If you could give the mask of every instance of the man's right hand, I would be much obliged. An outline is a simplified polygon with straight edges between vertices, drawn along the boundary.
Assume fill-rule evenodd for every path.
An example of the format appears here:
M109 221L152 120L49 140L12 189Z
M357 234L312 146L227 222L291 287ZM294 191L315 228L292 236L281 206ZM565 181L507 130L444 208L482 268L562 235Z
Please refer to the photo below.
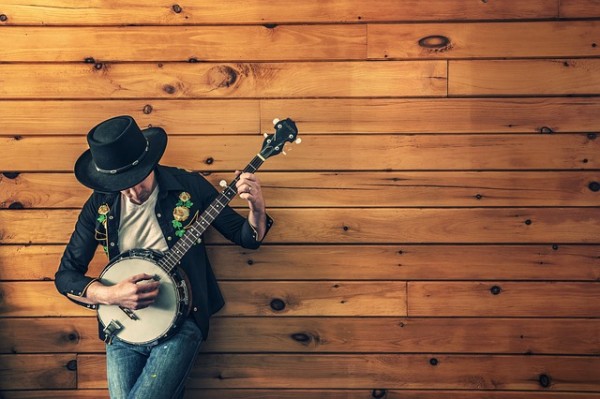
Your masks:
M130 277L112 286L106 286L97 281L90 285L86 293L86 298L93 304L117 305L134 310L145 308L152 304L156 299L159 293L159 288L160 282L154 280L153 276L143 273Z

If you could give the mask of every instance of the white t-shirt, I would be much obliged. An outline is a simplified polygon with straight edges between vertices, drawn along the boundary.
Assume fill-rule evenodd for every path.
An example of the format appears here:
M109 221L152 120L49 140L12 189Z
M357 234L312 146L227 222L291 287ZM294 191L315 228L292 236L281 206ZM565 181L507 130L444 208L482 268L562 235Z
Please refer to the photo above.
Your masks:
M119 239L119 250L122 252L136 248L151 249L165 252L164 251L168 250L168 246L158 222L155 212L155 208L159 190L157 185L148 199L140 205L132 203L125 195L121 194L121 210L119 231L118 235Z

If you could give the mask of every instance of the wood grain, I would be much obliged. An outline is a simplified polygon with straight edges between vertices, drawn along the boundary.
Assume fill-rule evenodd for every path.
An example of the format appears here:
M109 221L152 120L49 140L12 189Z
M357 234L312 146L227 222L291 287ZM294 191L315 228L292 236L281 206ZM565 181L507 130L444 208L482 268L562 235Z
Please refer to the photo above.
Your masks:
M348 316L352 315L377 316L406 316L406 282L351 282L341 281L337 282L258 282L249 283L224 282L220 285L227 303L220 315L253 316L270 315L277 316ZM0 304L0 317L41 317L90 316L96 313L85 307L73 304L57 292L52 282L0 282L0 292L2 300Z
M0 363L2 366L0 369L0 386L2 386L2 390L21 389L73 389L77 387L76 364L76 355L72 354L38 354L34 355L0 355ZM66 367L70 364L71 370Z
M544 59L544 60L474 61L449 61L448 95L453 96L494 96L517 95L592 95L600 93L600 62L596 59Z
M337 388L366 389L383 386L389 389L465 389L488 390L540 390L539 379L541 375L550 376L552 391L570 391L593 392L598 390L599 373L598 358L564 356L530 356L517 358L513 356L433 355L289 355L268 354L264 355L237 354L199 356L196 365L191 373L188 387L193 389L220 388L290 388L333 389ZM78 379L81 388L102 388L107 386L101 376L105 366L104 356L82 354L79 358ZM436 359L436 365L431 365L432 359Z
M431 318L361 317L358 324L355 317L288 317L284 318L264 317L239 317L217 316L212 319L208 340L202 346L202 353L445 353L546 354L575 354L599 355L600 319L485 318ZM97 319L93 316L82 318L0 318L0 353L57 353L61 352L100 353L104 351L104 343L98 337Z
M545 57L593 57L598 55L599 48L594 45L600 29L600 23L596 21L555 21L551 22L526 22L447 24L369 24L368 29L368 59L448 59L503 58L524 57L528 58Z
M83 62L87 59L96 62L125 61L181 62L196 61L250 61L327 60L361 60L367 58L366 25L282 25L278 26L168 26L158 28L151 26L104 27L99 35L96 27L3 27L3 34L0 38L0 46L3 50L0 61L5 62Z
M407 62L354 62L284 63L132 63L60 64L0 64L0 76L19 76L19 79L6 80L0 87L0 96L9 99L72 99L205 98L275 98L380 97L445 97L447 93L447 63L443 61L411 61Z
M269 208L324 207L473 207L514 206L600 206L600 195L593 184L600 182L600 173L593 171L519 172L463 172L440 171L432 172L259 172L258 176ZM0 208L24 208L28 209L43 208L80 208L92 192L77 182L73 174L61 173L22 173L12 179L0 174ZM205 176L216 188L222 180L231 181L233 174L226 172L215 172ZM231 203L233 207L246 208L245 201L236 196ZM377 203L372 202L377 197Z
M269 389L186 389L185 399L196 399L200 397L207 399L363 399L382 394L389 399L481 399L483 394L488 399L532 399L536 398L549 399L600 399L600 394L593 393L561 392L520 391L516 392L504 391L495 392L487 391L483 393L479 391L415 390L405 390L371 389L358 390L306 389L302 390L294 389L277 390ZM33 391L7 391L2 393L5 399L104 399L108 398L108 390L95 390L83 389L81 390Z
M506 316L529 317L596 317L600 312L600 292L597 284L553 282L540 283L536 282L526 283L500 282L408 282L408 291L409 316Z
M600 245L416 245L412 244L392 245L338 245L334 246L328 245L264 245L258 250L248 250L231 245L208 245L207 250L218 280L337 280L341 278L348 280L525 280L552 281L600 281ZM0 249L0 280L52 280L65 245L2 245ZM89 274L96 277L108 261L100 249L90 264Z
M382 135L371 137L364 135L325 135L305 136L301 145L291 143L284 148L287 152L292 147L293 155L272 157L262 166L261 171L304 170L334 171L419 170L538 170L599 169L600 142L595 134L567 135L538 134L534 135L475 135L440 136L426 135ZM162 164L178 166L190 170L213 171L233 171L242 167L259 151L262 145L262 138L245 136L239 137L224 136L217 140L213 137L197 136L178 136L171 137L165 154L161 160ZM0 137L0 171L71 171L76 160L88 148L85 139L77 137Z
M278 224L287 228L272 228L266 239L265 243L340 244L353 244L440 243L455 244L459 243L496 244L500 243L597 244L600 236L600 208L530 208L418 209L369 209L358 214L342 209L274 209L270 214ZM0 213L0 242L6 244L35 244L67 243L79 212L75 210L5 210ZM211 229L207 232L206 243L225 243L224 239Z
M600 102L596 97L565 98L540 97L536 98L515 98L387 99L329 99L213 100L169 100L147 99L113 100L52 100L36 101L12 100L0 101L0 112L3 116L0 136L53 135L84 137L94 125L114 115L131 114L143 129L149 125L162 127L170 134L180 135L215 134L223 135L254 134L273 131L272 118L290 117L296 120L301 134L311 133L326 134L418 133L439 135L461 133L538 133L545 131L565 133L581 132L586 133L600 130L600 123L596 117L600 112Z
M144 25L233 24L297 23L331 22L340 23L355 22L437 20L526 19L549 18L557 18L557 0L522 0L518 2L466 2L459 0L431 0L425 3L413 0L400 2L392 0L379 0L366 3L349 0L330 0L326 1L306 0L299 4L295 1L285 0L274 2L263 0L249 2L241 0L231 0L226 3L191 1L181 5L176 9L171 1L160 0L148 4L138 0L129 0L125 7L122 2L105 1L93 6L82 4L75 8L69 0L37 0L34 5L30 1L20 0L6 0L2 10L7 17L5 25L70 25L75 21L82 25Z

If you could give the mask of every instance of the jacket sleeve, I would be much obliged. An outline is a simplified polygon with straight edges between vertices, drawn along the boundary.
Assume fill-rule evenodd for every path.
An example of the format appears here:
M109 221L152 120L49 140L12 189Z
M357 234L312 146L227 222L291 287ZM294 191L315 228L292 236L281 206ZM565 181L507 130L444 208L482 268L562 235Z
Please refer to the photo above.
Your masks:
M95 237L95 233L97 212L94 206L93 194L85 204L79 215L75 228L65 249L57 271L55 274L55 284L58 291L77 304L91 308L95 308L95 305L88 305L77 301L77 298L84 297L88 286L98 279L86 276L89 264L95 254L98 243Z
M262 241L257 240L257 231L249 222L247 218L245 218L229 206L226 206L213 222L212 226L227 239L244 248L253 249L260 247ZM203 194L204 205L207 206L219 195L218 191L205 179L201 177L200 189ZM266 218L266 229L264 238L273 224L273 220L267 213Z

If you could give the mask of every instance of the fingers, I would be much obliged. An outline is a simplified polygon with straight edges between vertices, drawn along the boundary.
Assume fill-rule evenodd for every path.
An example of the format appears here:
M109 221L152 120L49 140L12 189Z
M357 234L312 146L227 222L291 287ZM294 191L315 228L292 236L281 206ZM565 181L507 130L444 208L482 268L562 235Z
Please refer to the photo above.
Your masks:
M154 278L154 276L144 273L140 273L142 274L138 274L131 276L128 280L129 282L136 283L146 280L150 280Z
M250 200L257 197L261 195L261 189L260 182L255 174L249 173L241 173L237 170L235 174L239 175L239 179L236 185L237 190L239 195L244 199Z
M141 273L130 277L121 283L122 288L119 295L121 299L118 302L120 305L133 310L142 309L148 307L155 301L159 294L159 290L160 282L154 280L154 276L145 273Z

